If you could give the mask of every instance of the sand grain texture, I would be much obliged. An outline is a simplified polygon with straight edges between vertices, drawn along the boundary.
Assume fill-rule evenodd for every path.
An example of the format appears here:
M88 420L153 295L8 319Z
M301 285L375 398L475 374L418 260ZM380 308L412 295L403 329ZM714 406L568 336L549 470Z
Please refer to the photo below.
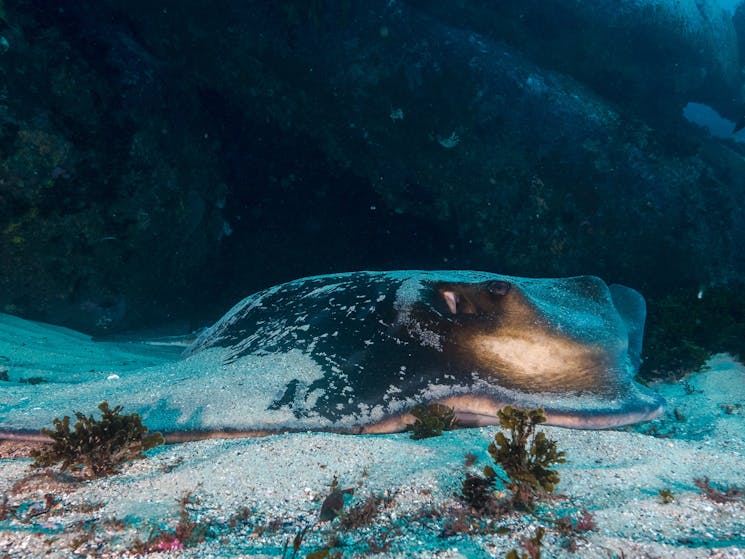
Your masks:
M545 427L545 431L567 455L567 463L558 466L560 497L541 505L537 517L516 513L485 519L463 532L464 509L457 497L467 468L463 459L469 451L479 458L471 472L492 463L486 448L499 428L457 430L437 438L414 441L403 434L360 436L323 433L296 433L249 439L209 440L158 447L148 452L148 459L127 464L117 476L81 482L51 471L31 473L28 453L35 445L0 441L0 559L99 557L134 557L135 542L174 532L179 522L179 502L189 496L184 515L202 537L180 538L173 549L151 555L175 558L281 557L283 546L308 526L297 558L332 545L346 557L366 557L379 548L386 550L377 557L454 558L501 558L541 525L549 527L544 540L544 558L745 558L745 498L719 503L706 497L693 479L707 477L718 487L745 487L745 368L724 355L713 358L708 369L676 384L654 386L668 401L668 411L663 418L622 431L584 431ZM347 511L373 494L384 501L372 522L358 529L342 530L339 521L317 522L320 509L335 477L341 488L354 488L354 495L347 496ZM111 356L130 369L172 359L171 354L155 355L148 349L104 346L107 353L88 354L88 361L105 376ZM574 538L563 537L545 518L579 514L585 508L593 515L597 528ZM17 345L17 324L9 322L0 331L0 354ZM89 369L85 355L64 358L59 370L82 374ZM0 405L12 413L10 390L0 392ZM674 502L663 504L658 491L671 490ZM33 376L37 369L30 365L14 375ZM90 350L84 342L64 331L74 345ZM49 344L33 330L30 335L46 348ZM577 552L566 549L573 538ZM66 352L50 354L50 362Z

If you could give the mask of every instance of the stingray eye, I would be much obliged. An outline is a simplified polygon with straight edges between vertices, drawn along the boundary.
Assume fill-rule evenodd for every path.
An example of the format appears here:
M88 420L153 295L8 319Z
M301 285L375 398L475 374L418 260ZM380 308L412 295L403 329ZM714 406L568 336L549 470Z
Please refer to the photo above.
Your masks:
M511 290L511 285L509 282L496 280L498 281L491 281L487 282L486 287L489 292L494 295L502 296L507 294Z
M460 301L460 296L456 292L449 290L442 290L441 294L451 313L456 315L458 311L458 305Z
M451 314L456 315L472 315L478 312L477 308L467 295L462 294L450 289L440 289L440 294L444 300Z

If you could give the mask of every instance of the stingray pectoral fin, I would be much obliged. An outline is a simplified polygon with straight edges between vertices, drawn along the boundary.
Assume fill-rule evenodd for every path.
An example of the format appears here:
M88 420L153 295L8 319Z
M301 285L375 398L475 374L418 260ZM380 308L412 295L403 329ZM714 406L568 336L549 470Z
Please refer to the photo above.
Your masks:
M508 400L491 395L479 394L460 394L430 402L441 404L453 408L457 422L457 426L465 428L499 425L498 411L507 405L527 409L543 408L547 418L546 425L580 429L608 429L654 419L664 411L665 403L664 398L647 388L632 382L625 393L615 398L602 398L592 395L576 395L572 397L565 394L553 395L544 393L532 395L525 394L523 398ZM360 432L366 434L382 434L406 431L416 418L408 413L390 416L378 422L360 427Z
M360 431L361 434L380 434L395 433L405 431L415 422L416 418L412 415L408 413L390 416L376 423L361 426Z
M0 430L0 440L31 442L48 443L52 442L52 439L39 431L27 430Z
M439 402L454 409L456 418L460 427L478 427L499 424L498 411L506 405L528 409L543 408L547 418L546 424L556 426L580 429L607 429L649 420L656 418L664 411L665 403L663 398L645 387L633 384L624 396L612 399L578 395L571 397L564 394L552 398L550 394L541 394L539 399L530 394L521 399L508 401L488 395L459 395L444 399Z
M658 407L638 408L619 413L615 410L598 410L583 414L557 411L547 412L547 424L563 427L578 429L608 429L650 420L659 416L664 411L664 405L659 405Z

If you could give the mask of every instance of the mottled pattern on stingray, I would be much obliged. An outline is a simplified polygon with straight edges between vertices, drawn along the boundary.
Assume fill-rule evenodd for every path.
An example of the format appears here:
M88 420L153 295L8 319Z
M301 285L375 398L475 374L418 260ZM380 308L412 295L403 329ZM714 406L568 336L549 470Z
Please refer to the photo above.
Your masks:
M634 290L620 286L610 286L592 276L556 279L531 279L468 271L357 272L305 278L267 289L243 300L198 339L186 353L192 356L208 351L217 366L240 367L244 360L253 367L257 358L298 352L315 364L313 376L298 370L276 370L276 380L284 388L274 397L266 410L289 413L302 424L315 416L336 427L365 426L371 431L400 429L404 423L403 414L416 403L438 401L451 403L466 424L496 423L496 410L506 404L546 408L551 423L576 427L604 428L654 417L662 411L662 399L632 381L639 364L644 317L644 299Z
M348 272L301 279L264 290L241 301L181 355L169 348L148 343L96 342L81 333L0 314L0 355L9 380L0 382L0 438L27 436L51 425L53 419L77 411L93 414L102 399L141 415L147 427L169 433L170 440L302 430L379 433L403 430L414 419L407 413L414 405L438 401L453 407L462 426L497 424L497 411L506 404L527 408L544 407L550 424L581 428L606 428L648 419L660 413L663 399L632 380L639 364L645 311L644 300L636 291L620 286L608 286L598 278L529 279L466 271ZM34 386L23 379L42 376L45 382Z

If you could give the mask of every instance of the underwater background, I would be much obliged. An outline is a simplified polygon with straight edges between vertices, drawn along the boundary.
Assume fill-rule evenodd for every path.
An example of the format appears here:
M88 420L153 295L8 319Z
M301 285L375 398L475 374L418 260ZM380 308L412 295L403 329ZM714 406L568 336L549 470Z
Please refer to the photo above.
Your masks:
M101 335L157 327L184 332L208 325L248 293L298 277L359 269L480 269L515 275L548 277L591 274L641 290L650 306L647 347L667 348L671 339L687 338L686 356L671 368L700 362L700 354L742 348L745 184L743 78L745 10L738 2L657 0L608 2L527 1L389 2L262 1L184 2L3 0L0 9L0 310ZM724 316L730 330L721 336L701 327L711 315ZM693 314L698 318L687 327L675 319Z
M745 87L745 4L740 0L367 0L219 0L0 0L0 559L41 557L264 557L501 558L745 558ZM601 431L542 426L543 411L507 411L472 429L459 429L452 408L411 408L413 433L343 435L337 424L298 423L303 390L315 382L298 343L326 358L337 412L360 403L342 385L350 367L360 375L363 352L341 353L346 342L375 343L346 319L373 300L410 319L399 294L418 298L390 278L428 278L427 272L325 276L359 270L462 270L435 273L442 305L465 322L487 303L541 283L530 279L591 275L633 288L637 293L590 278L544 282L548 304L505 306L530 335L561 345L579 330L595 331L592 285L618 319L619 336L585 340L619 361L597 388L599 407L624 409L624 386L650 406L623 421L635 425L552 422L550 404L565 387L550 376L537 392L552 425L617 427ZM152 431L145 445L116 450L94 443L81 466L69 457L82 429L108 428L107 420L122 430L163 429L168 444ZM387 402L406 389L404 365L389 385L383 376L353 378ZM526 494L508 468L513 457L527 456L528 440L540 470ZM74 411L81 427L52 423L64 444L39 461L54 432L37 428ZM403 339L368 319L367 325L389 343L395 364ZM433 400L448 386L444 379L419 377ZM33 457L45 468L62 461L61 471L31 469ZM236 346L258 363L244 369ZM573 402L580 417L589 414L586 400ZM563 282L585 285L559 297ZM537 362L518 348L520 364ZM526 428L518 414L540 419ZM461 287L479 287L471 301ZM433 326L413 312L415 326Z

